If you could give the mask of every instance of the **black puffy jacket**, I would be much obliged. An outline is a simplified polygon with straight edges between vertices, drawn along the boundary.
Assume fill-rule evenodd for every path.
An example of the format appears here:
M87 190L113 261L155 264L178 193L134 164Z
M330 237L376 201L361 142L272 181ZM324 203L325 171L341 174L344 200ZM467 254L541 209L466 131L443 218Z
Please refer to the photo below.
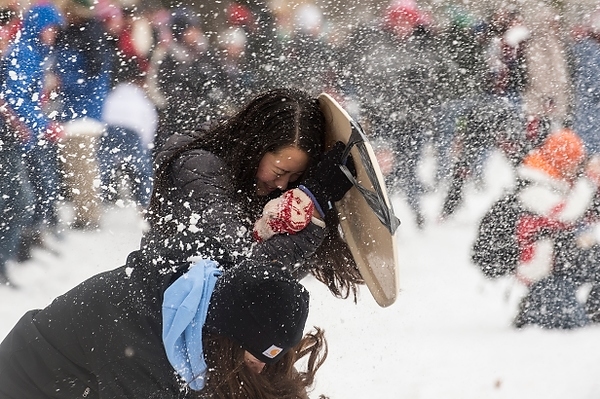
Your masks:
M126 266L94 276L55 300L46 309L30 311L24 315L0 345L0 399L83 398L185 398L190 393L181 383L166 356L162 342L161 312L163 292L184 270L176 268L163 269L142 257L140 251L129 254Z
M165 194L159 213L159 223L153 225L145 235L142 244L145 250L153 252L152 258L161 257L179 263L193 256L200 256L218 261L221 266L226 268L248 258L263 262L275 260L286 265L302 264L313 255L325 237L325 229L312 223L299 233L292 235L283 234L274 236L268 240L260 243L254 241L251 235L255 220L248 219L239 200L235 199L232 172L223 159L205 150L195 149L184 152L171 162L168 170L170 187ZM156 159L169 159L172 152L194 139L191 136L176 134L171 136Z

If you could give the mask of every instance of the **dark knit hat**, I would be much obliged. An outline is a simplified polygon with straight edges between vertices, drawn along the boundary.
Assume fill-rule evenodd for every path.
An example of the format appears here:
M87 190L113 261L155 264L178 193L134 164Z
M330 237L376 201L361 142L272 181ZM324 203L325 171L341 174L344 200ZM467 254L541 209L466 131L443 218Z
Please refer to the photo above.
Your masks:
M204 328L207 332L231 338L260 361L271 364L276 362L290 349L299 343L302 337L309 309L309 295L305 288L292 277L289 272L271 264L265 265L244 263L224 272L218 280L212 294Z
M182 37L187 30L194 27L199 28L201 27L201 22L199 17L193 11L186 8L180 8L172 12L171 17L171 31L173 36L175 40L181 40Z

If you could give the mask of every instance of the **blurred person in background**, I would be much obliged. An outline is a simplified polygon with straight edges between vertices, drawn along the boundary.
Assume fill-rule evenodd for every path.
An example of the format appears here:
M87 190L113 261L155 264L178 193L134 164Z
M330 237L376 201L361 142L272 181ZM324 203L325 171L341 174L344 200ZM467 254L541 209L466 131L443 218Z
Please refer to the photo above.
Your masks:
M525 48L525 56L527 65L528 83L523 94L524 102L524 112L527 119L527 143L523 151L523 155L541 143L549 133L565 127L569 116L570 99L572 94L570 71L567 59L567 50L565 40L563 36L563 22L559 14L550 7L538 2L535 6L526 8L523 12L527 25L530 29L531 35ZM575 128L580 136L582 132Z
M185 8L179 8L172 11L170 22L172 38L161 59L151 59L159 66L155 69L157 74L156 78L160 92L165 100L165 107L160 109L158 130L154 147L158 150L170 135L193 130L209 123L215 118L221 115L224 78L223 73L217 61L213 50L201 26L201 21L192 10Z
M430 15L421 10L413 0L399 0L389 3L381 17L373 23L358 27L352 32L341 51L340 74L343 78L345 95L356 98L360 103L360 113L363 121L374 138L387 140L388 147L393 148L395 159L394 171L388 179L391 189L401 191L412 210L415 224L422 228L426 222L421 207L423 188L417 172L424 145L432 136L435 124L434 110L448 95L448 86L445 82L452 66L451 62L440 54Z
M436 112L436 123L433 144L433 148L436 159L436 188L442 188L448 181L452 173L452 163L456 149L456 133L463 117L469 110L484 101L485 79L487 68L484 52L489 38L487 23L464 8L453 5L446 10L446 14L449 21L448 26L440 31L441 53L446 55L452 67L446 83L449 89L449 98L441 103Z
M484 184L484 169L485 163L492 149L499 148L513 165L518 164L522 158L525 141L525 120L523 110L523 95L528 83L528 73L525 53L531 33L518 10L511 8L500 8L491 15L487 28L483 52L485 67L482 92L474 102L460 111L455 120L453 144L454 154L454 162L450 171L450 181L440 215L441 221L449 218L463 204L465 183L471 178L480 189Z
M233 1L228 8L228 22L230 26L242 28L246 32L247 46L246 69L253 77L254 85L253 92L255 93L266 90L288 86L290 77L287 73L287 60L284 54L284 50L277 19L270 3L262 0L247 2Z
M237 26L233 26L224 30L219 34L218 41L217 59L222 70L224 80L221 88L225 101L229 109L223 109L224 116L232 115L252 95L255 82L255 76L246 68L247 64L247 47L248 41L245 30Z
M41 4L32 7L26 11L20 32L15 41L7 50L3 63L4 68L2 87L2 113L4 125L2 154L6 165L10 165L13 173L23 176L17 165L23 164L26 179L16 179L5 186L13 197L2 202L14 212L15 217L5 219L3 228L8 232L3 238L9 243L5 255L11 256L13 242L18 242L17 261L24 261L30 258L32 248L43 245L42 233L57 223L56 204L58 197L59 176L57 162L57 142L62 134L62 127L51 119L44 113L42 100L46 73L51 64L54 44L64 19L53 4ZM33 217L25 224L20 216L25 215L27 207L33 210ZM22 197L29 186L32 196ZM10 180L4 173L3 178Z
M150 14L150 17L154 40L154 43L150 57L145 80L145 89L158 110L163 110L167 104L166 94L162 92L158 80L158 70L162 61L166 55L173 40L170 24L171 16L171 10L165 7L161 7Z
M540 148L534 150L524 158L522 165L518 170L518 176L527 183L520 191L518 197L526 213L519 220L517 234L520 245L520 263L517 270L518 276L529 285L530 291L522 300L515 321L516 328L531 324L549 328L571 328L583 326L593 321L600 321L598 304L593 304L593 295L585 306L576 297L577 288L586 282L598 286L600 275L597 260L600 253L600 247L597 243L583 248L577 239L582 227L590 222L583 219L593 204L599 183L597 166L588 164L587 169L583 169L587 161L584 143L576 133L566 128L549 135Z
M118 35L117 40L118 57L117 66L113 71L117 79L122 65L127 65L130 63L135 63L137 68L144 72L148 72L150 64L150 59L155 45L155 41L151 22L148 15L140 10L135 4L130 4L119 7L122 20L118 30L113 31Z
M105 32L104 40L107 46L106 51L110 51L111 63L111 88L119 78L120 72L123 67L127 65L124 61L124 57L122 53L119 49L119 39L125 28L125 19L121 4L114 0L99 0L94 6L94 13L97 20L101 22Z
M129 74L122 73L121 78L126 79L117 84L109 93L103 105L102 118L106 126L98 145L98 159L100 171L102 197L104 201L113 202L119 199L122 182L127 181L135 202L140 210L148 205L152 188L152 160L150 155L154 141L158 119L158 114L153 102L149 98L144 89L146 75L140 71L132 63L129 67Z
M593 153L600 153L600 82L598 78L600 74L600 9L587 16L582 28L576 30L569 49L574 96L573 103L573 127L581 136L588 150Z
M570 329L600 321L600 272L597 262L600 251L598 235L589 235L589 228L598 223L599 215L597 209L600 180L600 158L587 158L583 140L571 129L561 129L550 134L542 144L527 154L517 168L517 183L515 189L498 201L506 206L495 204L481 222L473 248L472 259L488 277L494 278L511 273L530 290L521 300L513 325L519 328L532 325L548 328ZM585 304L580 302L577 291L584 283L592 286L591 292L585 299Z
M103 103L111 87L111 70L113 53L107 41L106 31L101 21L95 17L92 0L68 0L63 7L68 24L60 33L56 45L56 75L59 80L59 88L61 108L59 114L59 120L64 124L65 133L60 150L61 158L61 166L67 198L72 202L74 209L74 218L70 227L77 229L97 229L100 224L101 212L99 192L97 181L99 177L96 154L98 140L103 131L102 112Z
M286 73L289 77L291 83L299 87L309 87L317 92L322 92L332 85L331 81L335 76L335 70L331 62L335 53L326 40L326 20L320 8L313 3L306 3L294 9L293 30L291 35L285 43L286 65Z

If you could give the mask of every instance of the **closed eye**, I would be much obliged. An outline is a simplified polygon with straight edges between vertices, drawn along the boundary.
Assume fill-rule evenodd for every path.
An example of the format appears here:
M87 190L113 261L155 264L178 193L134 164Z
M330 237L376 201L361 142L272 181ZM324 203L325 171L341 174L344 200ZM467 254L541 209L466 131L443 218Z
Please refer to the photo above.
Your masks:
M297 180L302 176L303 172L299 172L297 173L296 173L290 176L290 181L293 182L297 181Z

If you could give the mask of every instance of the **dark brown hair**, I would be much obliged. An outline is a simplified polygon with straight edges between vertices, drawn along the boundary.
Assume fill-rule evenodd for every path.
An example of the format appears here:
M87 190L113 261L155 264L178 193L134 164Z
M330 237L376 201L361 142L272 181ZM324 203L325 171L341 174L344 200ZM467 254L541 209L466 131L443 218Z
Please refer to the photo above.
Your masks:
M280 361L272 365L265 365L263 371L259 374L249 369L244 362L244 349L232 340L222 336L208 335L203 338L205 360L208 366L208 370L205 389L198 392L197 398L238 399L291 399L308 398L306 392L313 384L316 373L327 357L327 345L323 330L315 328L315 330L305 335L299 344L293 349L287 352ZM301 359L305 359L303 363L305 368L301 370L296 368L297 364Z
M195 149L204 149L222 158L231 169L237 198L245 208L248 219L255 220L259 217L266 202L281 192L274 193L268 197L259 197L256 193L255 178L261 158L268 152L275 152L291 145L309 154L309 166L317 162L324 152L325 130L325 120L317 99L300 90L286 88L272 90L257 96L236 114L224 122L216 125L204 132L197 132L193 140L172 152L168 159L162 160L155 173L154 188L147 214L151 220L162 217L160 210L162 194L169 189L168 168L171 162L185 152ZM357 285L363 283L361 276L347 246L342 240L337 229L339 222L336 212L330 212L325 221L327 225L327 236L315 254L308 262L306 269L314 274L316 278L328 286L333 295L340 298L347 298L351 293L356 301Z
M256 199L255 178L260 161L267 152L275 152L290 146L296 147L309 155L311 164L323 153L325 122L317 100L298 90L288 89L275 89L262 94L256 97L237 113L222 123L214 125L207 131L194 132L196 139L177 149L168 160L164 161L157 168L155 184L159 186L166 180L164 174L170 162L184 152L195 149L203 149L221 157L232 170L235 188L249 208L248 210L255 214L260 212L265 201ZM249 197L253 201L246 201Z
M338 298L345 299L351 296L356 303L358 286L365 283L358 269L358 267L347 245L342 239L338 231L339 219L337 212L331 211L325 215L325 222L328 227L327 234L324 241L319 247L313 257L314 261L308 261L306 267L309 271L316 279L325 284L333 295Z

